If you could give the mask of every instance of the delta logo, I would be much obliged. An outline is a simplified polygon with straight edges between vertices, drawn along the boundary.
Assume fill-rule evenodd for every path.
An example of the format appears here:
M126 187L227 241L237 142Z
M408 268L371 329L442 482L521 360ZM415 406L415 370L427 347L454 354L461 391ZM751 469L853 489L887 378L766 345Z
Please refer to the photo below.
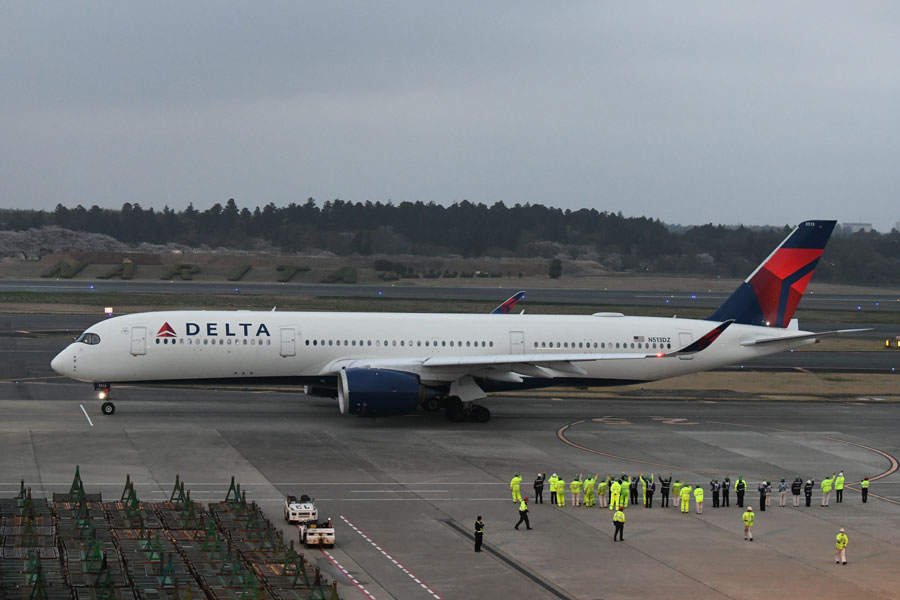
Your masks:
M158 338L173 338L177 336L173 328L166 321L155 336Z
M257 325L252 323L225 323L224 327L218 323L204 323L202 324L189 322L185 324L185 335L189 337L203 334L212 337L222 336L229 337L234 337L241 335L245 337L252 336L258 337L263 336L272 337L266 325L263 322ZM157 338L176 338L177 334L167 321L165 322L156 335Z

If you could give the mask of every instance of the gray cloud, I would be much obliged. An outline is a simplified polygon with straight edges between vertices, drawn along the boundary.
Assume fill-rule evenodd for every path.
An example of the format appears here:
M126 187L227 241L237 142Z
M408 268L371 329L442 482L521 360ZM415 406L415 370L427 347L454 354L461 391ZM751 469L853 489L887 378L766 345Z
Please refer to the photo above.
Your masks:
M900 218L896 205L900 85L900 5L885 3L798 2L739 5L710 2L668 3L567 2L429 3L398 2L132 3L6 3L0 31L0 206L52 208L56 203L113 206L129 201L145 206L204 207L234 196L242 206L316 199L537 202L571 208L586 206L683 223L785 224L812 217L870 221L886 231Z

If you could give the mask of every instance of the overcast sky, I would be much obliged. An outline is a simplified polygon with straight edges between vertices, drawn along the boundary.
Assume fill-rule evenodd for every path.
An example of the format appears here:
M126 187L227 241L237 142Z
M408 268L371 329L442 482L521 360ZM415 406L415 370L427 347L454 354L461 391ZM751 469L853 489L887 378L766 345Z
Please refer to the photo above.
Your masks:
M52 2L0 0L0 207L54 208L55 204L118 207L127 201L147 207L205 208L233 197L241 207L328 200L540 203L567 208L587 207L684 224L795 224L810 217L869 222L886 232L900 220L900 2L654 2L591 1L431 2L426 0L282 2Z

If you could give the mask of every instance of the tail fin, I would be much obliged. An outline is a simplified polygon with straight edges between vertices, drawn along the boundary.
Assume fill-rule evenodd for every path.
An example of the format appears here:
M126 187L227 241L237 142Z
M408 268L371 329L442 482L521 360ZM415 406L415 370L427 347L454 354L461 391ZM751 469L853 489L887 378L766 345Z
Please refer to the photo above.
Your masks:
M490 314L509 314L515 306L517 302L525 297L525 291L519 291L494 309Z
M805 221L796 227L790 234L717 310L707 320L720 321L732 319L741 324L778 327L787 327L811 278L823 250L835 226L836 221Z

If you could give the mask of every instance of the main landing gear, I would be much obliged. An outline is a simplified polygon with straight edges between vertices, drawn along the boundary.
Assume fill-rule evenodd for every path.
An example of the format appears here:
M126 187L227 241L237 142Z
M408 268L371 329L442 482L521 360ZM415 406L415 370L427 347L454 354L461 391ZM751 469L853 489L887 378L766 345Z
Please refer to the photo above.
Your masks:
M466 420L470 420L477 423L485 423L490 420L491 414L489 409L481 405L476 404L472 402L463 402L457 397L448 397L445 402L445 415L446 419L452 422L460 422Z
M109 384L95 384L94 389L98 391L98 395L99 399L104 401L101 405L101 411L103 415L113 415L115 412L115 406L111 400L111 388Z

